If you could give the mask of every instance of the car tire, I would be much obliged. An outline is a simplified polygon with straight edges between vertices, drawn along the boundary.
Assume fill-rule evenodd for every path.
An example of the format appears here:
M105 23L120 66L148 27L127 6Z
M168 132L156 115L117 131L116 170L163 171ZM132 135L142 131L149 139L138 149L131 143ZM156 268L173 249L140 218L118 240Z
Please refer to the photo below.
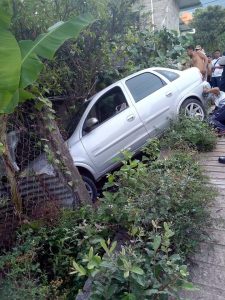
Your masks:
M202 103L198 100L189 98L190 99L185 100L182 104L180 110L180 114L183 114L189 117L196 117L200 119L202 121L205 119L206 115L206 111Z
M82 175L82 178L85 183L85 185L87 189L89 194L92 201L93 202L95 202L97 198L98 194L96 186L94 181L89 177Z

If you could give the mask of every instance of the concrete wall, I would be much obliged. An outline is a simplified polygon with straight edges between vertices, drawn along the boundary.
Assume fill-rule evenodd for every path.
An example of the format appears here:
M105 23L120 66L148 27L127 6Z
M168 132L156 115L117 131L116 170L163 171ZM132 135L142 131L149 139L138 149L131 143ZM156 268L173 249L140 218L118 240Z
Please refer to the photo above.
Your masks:
M147 13L147 12L151 12L152 14L152 5L153 7L153 18L149 16L151 22L153 21L154 24L157 29L161 29L161 28L165 27L171 30L179 30L179 11L180 13L179 7L176 0L141 0L141 3L143 7L143 11Z

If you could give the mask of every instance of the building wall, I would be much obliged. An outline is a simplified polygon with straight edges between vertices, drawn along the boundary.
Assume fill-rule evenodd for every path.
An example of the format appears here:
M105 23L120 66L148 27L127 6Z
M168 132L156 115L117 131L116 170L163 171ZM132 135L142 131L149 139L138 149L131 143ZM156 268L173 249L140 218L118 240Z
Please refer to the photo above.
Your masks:
M149 17L154 24L157 29L161 29L161 28L165 27L171 30L179 30L179 11L180 13L179 7L176 0L141 0L142 5L143 7L143 11L152 13L152 5L153 7L153 16L150 15Z

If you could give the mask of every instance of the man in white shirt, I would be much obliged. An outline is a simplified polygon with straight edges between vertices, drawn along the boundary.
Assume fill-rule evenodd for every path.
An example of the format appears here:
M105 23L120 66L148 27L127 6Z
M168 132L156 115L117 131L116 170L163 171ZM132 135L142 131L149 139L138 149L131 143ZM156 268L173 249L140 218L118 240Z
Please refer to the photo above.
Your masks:
M212 88L208 82L204 82L203 85L203 95L207 101L208 102L210 102L216 106L216 109L220 108L224 106L225 106L225 92L221 91L220 90L218 87Z
M223 68L219 63L220 57L221 59L221 54L220 50L216 50L214 53L214 59L212 61L212 77L211 82L212 80L212 86L215 87L220 87L220 83L222 74L223 72Z

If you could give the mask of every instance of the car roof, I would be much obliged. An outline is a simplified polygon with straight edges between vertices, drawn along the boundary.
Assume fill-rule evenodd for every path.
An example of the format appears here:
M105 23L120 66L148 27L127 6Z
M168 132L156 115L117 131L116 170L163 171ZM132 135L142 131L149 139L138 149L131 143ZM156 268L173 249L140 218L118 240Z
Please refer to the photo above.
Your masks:
M123 83L132 78L146 72L154 72L158 70L173 71L171 72L179 73L183 72L175 69L166 68L162 67L150 67L152 68L147 68L140 71L134 73L121 79L110 85L105 88L87 100L88 101L92 101L97 96L101 96L99 95L103 94L115 86L121 83Z
M177 71L180 72L178 70L170 69L171 68L155 67L150 67L152 68L147 68L140 71L134 73L126 77L121 79L122 80L117 81L117 83L119 82L123 82L129 80L129 79L141 74L147 72L151 71L152 72L159 70L175 71L176 73Z

